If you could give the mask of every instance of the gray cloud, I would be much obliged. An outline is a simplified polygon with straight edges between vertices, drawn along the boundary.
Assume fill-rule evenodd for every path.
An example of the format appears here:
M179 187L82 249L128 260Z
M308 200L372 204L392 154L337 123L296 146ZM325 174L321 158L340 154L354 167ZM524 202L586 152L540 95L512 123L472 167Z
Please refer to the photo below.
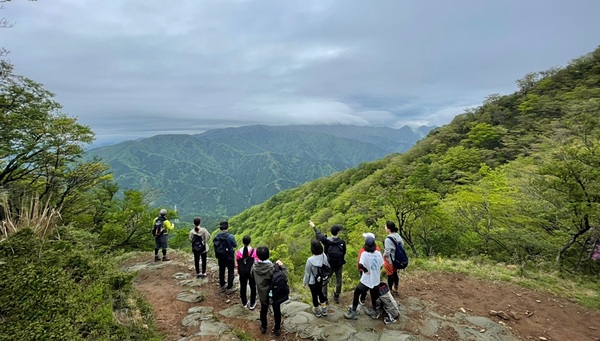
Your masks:
M571 60L596 48L598 43L600 3L594 0L568 1L564 0L444 1L323 1L317 0L297 2L272 0L186 1L131 0L125 1L44 0L35 2L6 2L2 15L16 22L15 28L0 31L2 44L11 51L10 58L19 73L41 83L56 94L66 113L76 116L95 131L99 141L112 141L169 132L196 133L212 128L253 124L326 124L341 123L398 127L407 124L445 124L466 108L478 105L491 93L507 94L516 89L515 81L527 73L566 64Z

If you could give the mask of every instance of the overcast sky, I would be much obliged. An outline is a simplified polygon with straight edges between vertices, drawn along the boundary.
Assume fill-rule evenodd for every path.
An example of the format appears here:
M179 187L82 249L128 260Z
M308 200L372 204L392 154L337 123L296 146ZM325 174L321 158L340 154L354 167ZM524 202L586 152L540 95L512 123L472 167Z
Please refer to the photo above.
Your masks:
M5 4L0 15L15 23L13 29L0 29L0 45L11 51L9 57L17 73L33 79L55 93L65 112L93 128L99 142L116 141L165 133L198 133L208 129L255 124L348 124L398 127L408 124L444 125L466 108L477 106L491 93L507 94L516 90L516 81L527 73L566 65L572 60L593 50L600 45L600 0L464 0L412 1L242 0L186 1L130 0L14 0Z

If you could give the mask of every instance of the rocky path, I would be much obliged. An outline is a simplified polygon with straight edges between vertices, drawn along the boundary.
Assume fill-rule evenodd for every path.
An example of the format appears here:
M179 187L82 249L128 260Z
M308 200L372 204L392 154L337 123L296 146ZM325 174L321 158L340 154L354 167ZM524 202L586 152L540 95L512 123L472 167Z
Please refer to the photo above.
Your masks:
M454 274L437 274L441 277L423 275L414 278L404 276L401 286L402 293L398 301L401 315L396 323L385 325L381 318L375 321L362 312L357 320L345 320L343 315L351 301L352 292L348 291L342 295L340 304L331 304L328 317L317 318L310 311L310 306L299 300L298 294L292 293L291 299L282 305L283 323L283 334L278 338L270 331L263 335L259 329L259 309L249 310L241 306L238 292L229 295L220 292L217 278L218 268L213 260L209 258L208 277L203 279L194 279L191 255L173 254L170 262L154 262L150 253L136 255L123 263L123 271L137 271L136 286L153 306L158 325L167 340L191 341L208 340L359 340L364 341L407 340L472 340L476 341L499 340L505 341L520 340L599 340L600 314L530 291L508 285L500 286L508 290L498 291L496 284ZM558 318L573 309L578 327ZM531 309L525 305L530 296L538 298L531 299ZM514 303L507 303L512 296ZM365 308L359 305L359 313ZM552 310L556 316L549 317Z

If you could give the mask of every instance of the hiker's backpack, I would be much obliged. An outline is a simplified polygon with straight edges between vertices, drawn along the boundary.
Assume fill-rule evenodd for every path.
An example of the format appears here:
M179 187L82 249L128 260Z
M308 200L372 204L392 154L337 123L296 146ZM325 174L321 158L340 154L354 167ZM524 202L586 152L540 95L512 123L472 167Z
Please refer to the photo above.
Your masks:
M253 254L255 253L255 249L252 249L248 254L248 256L237 259L238 271L239 275L242 275L249 276L250 274L251 269L255 259L254 260Z
M391 320L396 320L399 316L399 311L397 303L393 297L386 283L381 282L379 286L379 297L377 301L378 305Z
M272 298L274 304L279 304L287 300L288 300L290 291L288 283L288 279L284 271L280 268L278 264L275 264L273 274L270 285L270 289Z
M164 234L164 220L159 217L155 220L153 227L152 228L152 235L155 237L157 237L163 234Z
M319 283L323 285L327 284L333 272L330 266L329 266L323 262L322 266L317 267L317 273L315 277L316 283Z
M328 261L331 267L337 269L345 263L344 256L344 247L345 249L344 241L338 238L328 238L329 244L327 249L327 253Z
M205 242L201 235L194 234L192 240L192 251L196 253L203 253L206 251Z
M225 259L231 256L233 256L233 252L232 248L228 239L229 233L218 233L213 240L213 244L215 253L215 257L218 259Z
M395 269L405 269L408 265L409 260L408 259L406 252L400 243L396 243L398 242L392 237L390 236L386 237L389 238L393 242L395 246L395 250L394 254L392 258L392 265L393 265Z

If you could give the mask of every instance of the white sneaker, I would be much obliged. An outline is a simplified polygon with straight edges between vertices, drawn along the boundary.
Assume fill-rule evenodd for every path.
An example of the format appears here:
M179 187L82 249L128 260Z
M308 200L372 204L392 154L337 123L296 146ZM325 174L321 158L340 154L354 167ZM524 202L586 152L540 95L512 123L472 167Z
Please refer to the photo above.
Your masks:
M248 303L249 307L250 310L254 310L256 307L257 303L255 301L254 304L250 305L250 303Z
M390 324L396 322L396 320L390 317L386 316L385 318L384 316L384 323L386 324Z

